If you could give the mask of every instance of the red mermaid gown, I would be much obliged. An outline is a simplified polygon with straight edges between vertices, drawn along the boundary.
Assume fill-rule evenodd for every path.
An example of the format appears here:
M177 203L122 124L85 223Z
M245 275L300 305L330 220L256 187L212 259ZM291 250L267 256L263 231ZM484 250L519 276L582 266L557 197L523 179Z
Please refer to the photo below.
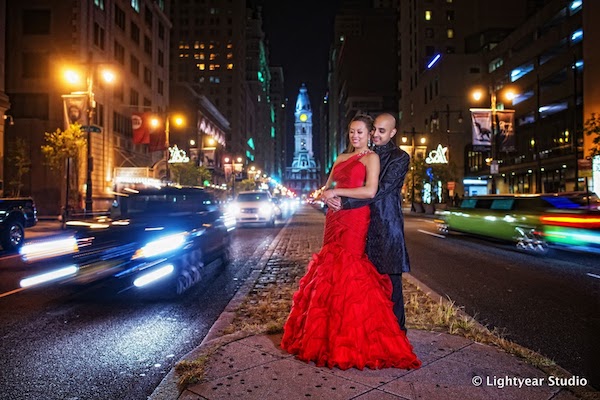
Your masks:
M420 367L421 363L415 354L405 334L400 328L392 309L392 286L389 276L380 274L365 254L366 237L370 216L369 206L327 213L323 247L309 262L305 276L301 279L298 291L294 294L291 312L285 324L281 347L301 360L314 362L318 366L337 367L343 370L354 367L361 370L365 367L376 369L391 367L413 369ZM366 177L366 167L358 161L363 154L358 154L340 163L334 168L333 177L337 188L350 188L363 185Z

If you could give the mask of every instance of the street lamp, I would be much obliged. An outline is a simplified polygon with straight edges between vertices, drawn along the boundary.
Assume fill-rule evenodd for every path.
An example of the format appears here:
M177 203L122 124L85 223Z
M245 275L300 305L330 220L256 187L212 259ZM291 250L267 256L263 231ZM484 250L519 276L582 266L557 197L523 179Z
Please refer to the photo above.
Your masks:
M85 130L87 134L87 164L86 183L85 206L85 216L91 216L93 212L93 182L92 177L93 167L92 144L92 118L96 104L94 90L94 74L100 72L103 81L107 83L112 83L116 80L116 76L112 70L105 68L99 71L97 67L103 64L94 63L90 62L87 63L86 90L81 92L72 92L71 95L83 95L87 97L86 122ZM82 84L82 74L76 70L72 69L67 69L64 73L65 80L72 84ZM88 57L91 59L91 53ZM67 181L67 186L70 184Z
M164 152L165 170L165 179L168 184L170 177L169 163L170 147L170 121L172 118L174 124L179 127L185 125L185 119L180 115L174 115L167 113L165 117L165 148ZM152 118L150 122L152 127L156 129L161 126L161 120L157 117Z
M499 132L500 121L498 120L497 97L499 91L495 90L494 85L488 87L488 93L490 96L491 126L490 151L490 175L492 176L491 189L492 194L496 194L496 180L494 176L498 174L499 167L497 157L497 139ZM502 97L511 102L516 96L516 92L510 88L505 88L501 92ZM476 89L472 92L472 96L475 101L481 101L485 95L485 91L481 89Z

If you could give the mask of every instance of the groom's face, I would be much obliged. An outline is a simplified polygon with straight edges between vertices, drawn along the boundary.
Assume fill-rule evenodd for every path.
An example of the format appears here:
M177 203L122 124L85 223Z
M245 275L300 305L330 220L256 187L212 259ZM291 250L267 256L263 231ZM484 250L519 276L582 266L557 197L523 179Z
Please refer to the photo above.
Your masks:
M374 125L375 129L372 135L372 139L373 143L377 146L382 146L387 144L396 133L395 124L393 117L386 115L382 115L375 118Z

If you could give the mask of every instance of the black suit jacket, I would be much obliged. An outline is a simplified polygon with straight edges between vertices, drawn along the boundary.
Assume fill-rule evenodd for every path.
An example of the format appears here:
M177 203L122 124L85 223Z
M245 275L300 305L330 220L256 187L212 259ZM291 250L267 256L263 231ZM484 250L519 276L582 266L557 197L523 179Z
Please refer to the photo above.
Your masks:
M342 208L347 209L370 205L371 219L368 231L366 251L369 258L381 274L397 274L410 271L410 265L408 253L406 249L404 234L404 223L401 205L401 189L409 168L410 156L390 141L385 145L375 147L375 152L379 155L381 167L378 190L374 198L370 199L357 199L342 197Z

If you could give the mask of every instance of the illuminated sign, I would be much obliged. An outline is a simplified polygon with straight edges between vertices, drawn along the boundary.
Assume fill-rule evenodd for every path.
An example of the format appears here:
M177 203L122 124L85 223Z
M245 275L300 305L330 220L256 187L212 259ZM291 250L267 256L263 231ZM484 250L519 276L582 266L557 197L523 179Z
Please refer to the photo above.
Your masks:
M446 147L441 147L443 146L439 143L437 149L431 151L425 161L426 161L427 164L448 164L448 161L446 156L448 148Z
M174 147L169 147L170 157L168 161L168 163L186 163L190 161L190 158L187 156L185 151L181 149L179 149L177 145L172 146Z

